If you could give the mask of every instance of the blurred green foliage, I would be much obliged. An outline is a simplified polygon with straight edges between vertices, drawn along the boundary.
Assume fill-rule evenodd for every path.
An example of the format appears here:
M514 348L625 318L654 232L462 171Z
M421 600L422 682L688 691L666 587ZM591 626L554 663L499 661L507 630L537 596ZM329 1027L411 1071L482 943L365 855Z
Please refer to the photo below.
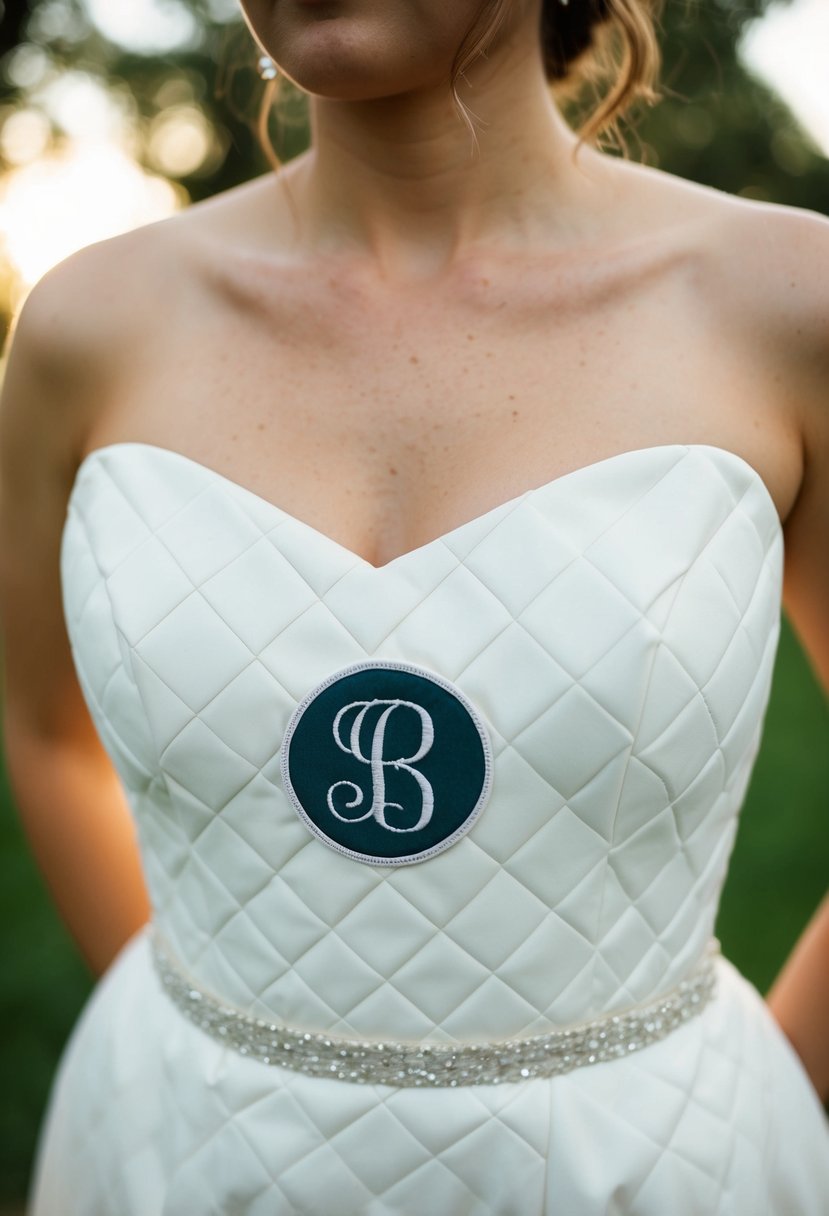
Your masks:
M780 100L742 68L736 49L744 24L765 10L765 0L667 0L661 37L664 59L660 104L636 113L637 133L630 141L632 154L669 172L731 193L829 212L829 165ZM823 894L829 858L829 707L788 625L784 622L763 743L744 809L717 927L725 953L764 992ZM220 134L222 155L182 182L192 200L207 197L269 170L252 125L261 85L255 72L256 51L242 23L228 18L234 6L217 0L191 0L187 7L196 15L198 36L175 52L141 55L109 42L91 25L81 0L35 0L27 6L6 6L0 30L0 120L19 106L38 103L15 69L15 56L34 47L58 64L96 74L112 88L129 91L141 123L148 123L171 99L170 85L180 81ZM19 1201L24 1196L37 1129L61 1050L92 986L91 978L57 916L26 843L6 781L0 779L0 930L4 974L0 987L0 1064L6 1085L0 1117L0 1203ZM288 159L307 144L307 130L296 124L270 127L281 158Z

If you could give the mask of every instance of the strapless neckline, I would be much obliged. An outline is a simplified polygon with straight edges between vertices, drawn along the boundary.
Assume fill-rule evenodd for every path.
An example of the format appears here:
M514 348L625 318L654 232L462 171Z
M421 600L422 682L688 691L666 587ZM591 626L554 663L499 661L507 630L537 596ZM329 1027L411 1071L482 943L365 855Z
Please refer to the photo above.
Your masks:
M438 546L460 536L463 532L488 520L518 507L522 502L609 469L614 465L631 460L664 455L673 451L678 455L692 451L717 453L719 457L732 461L748 473L760 491L776 530L782 534L783 526L775 502L763 477L747 460L731 450L716 445L696 443L684 444L661 444L626 450L570 470L534 487L529 488L381 564L375 564L324 532L234 479L203 463L174 449L141 441L118 441L90 450L78 465L68 499L64 533L71 508L79 494L85 472L108 455L138 451L153 453L195 469L237 493L248 496L283 519L349 558L365 570L382 573L427 555Z

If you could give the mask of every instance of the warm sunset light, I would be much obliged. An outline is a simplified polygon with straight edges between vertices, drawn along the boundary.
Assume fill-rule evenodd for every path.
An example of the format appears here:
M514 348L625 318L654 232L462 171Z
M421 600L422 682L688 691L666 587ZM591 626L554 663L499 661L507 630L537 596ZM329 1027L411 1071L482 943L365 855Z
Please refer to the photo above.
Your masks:
M3 257L8 259L25 292L52 266L80 247L173 213L182 203L179 189L164 177L147 175L116 144L69 146L65 154L49 156L13 170L0 179L0 238Z

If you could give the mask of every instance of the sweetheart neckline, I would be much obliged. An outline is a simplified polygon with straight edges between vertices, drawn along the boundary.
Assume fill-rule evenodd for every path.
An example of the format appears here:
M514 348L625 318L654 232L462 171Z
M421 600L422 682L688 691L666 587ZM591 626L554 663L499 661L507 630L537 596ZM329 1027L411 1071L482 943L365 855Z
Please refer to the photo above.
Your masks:
M364 568L380 573L409 560L414 560L437 546L510 507L516 507L526 499L625 459L669 452L711 451L731 459L748 472L759 489L767 508L771 511L777 529L782 535L783 525L778 510L767 484L757 469L738 453L717 445L698 443L683 443L658 444L620 451L609 456L577 467L505 500L425 542L396 556L383 564L376 565L345 545L268 499L218 470L174 449L141 441L117 441L93 449L84 456L77 467L68 497L65 530L70 508L80 487L83 472L106 454L119 450L136 449L159 453L201 470L216 480L254 499L284 519L344 553Z

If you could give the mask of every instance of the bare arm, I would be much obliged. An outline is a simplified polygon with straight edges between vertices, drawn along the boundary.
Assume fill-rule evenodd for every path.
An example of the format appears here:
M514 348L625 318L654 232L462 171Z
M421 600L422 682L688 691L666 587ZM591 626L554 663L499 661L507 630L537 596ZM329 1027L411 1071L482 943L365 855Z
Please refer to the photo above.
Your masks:
M792 312L795 323L797 379L788 381L797 385L804 455L804 475L799 494L785 524L785 608L824 690L829 694L829 220L799 215L791 225L791 278L785 280L797 284L800 302ZM800 1057L822 1101L829 1099L829 900L827 896L812 918L767 995L768 1005Z
M829 1003L829 896L826 896L807 927L767 995L768 1006L800 1057L822 1101L829 1102L829 1050L827 1030Z
M3 645L3 733L7 771L24 830L60 914L92 971L100 975L132 934L147 920L150 911L132 817L120 781L95 729L77 679L64 620L59 577L59 550L68 497L90 401L95 394L94 349L101 336L89 323L88 307L98 250L78 254L45 276L28 296L15 325L0 396L0 622Z

